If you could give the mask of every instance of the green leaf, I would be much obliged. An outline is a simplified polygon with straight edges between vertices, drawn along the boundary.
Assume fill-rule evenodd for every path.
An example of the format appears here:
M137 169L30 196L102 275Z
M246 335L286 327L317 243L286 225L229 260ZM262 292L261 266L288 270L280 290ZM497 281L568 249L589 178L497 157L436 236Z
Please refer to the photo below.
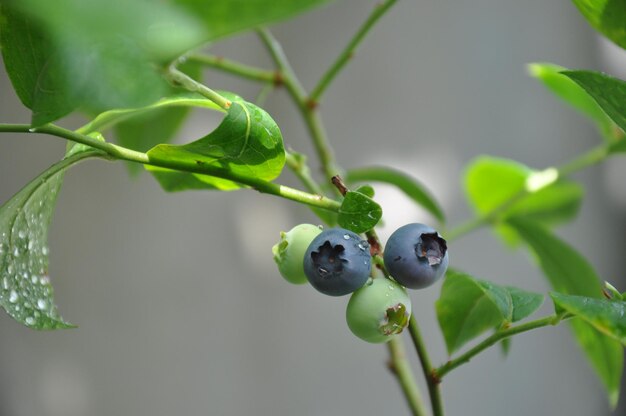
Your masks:
M20 100L29 110L48 106L48 115L51 120L62 117L74 110L77 105L65 94L61 93L65 86L65 81L60 68L61 62L50 40L39 26L30 18L3 4L0 8L0 37L2 44L1 52L7 73Z
M73 327L59 316L54 302L53 291L48 274L48 256L47 239L48 227L52 217L57 196L66 170L73 165L89 157L99 156L101 152L93 151L70 152L71 155L49 168L0 207L0 304L10 316L19 322L33 329L56 329Z
M355 191L363 194L370 198L374 198L375 194L375 191L373 187L369 185L363 185L358 187Z
M185 108L192 107L209 109L219 111L223 111L221 108L211 101L200 95L195 93L180 93L175 95L165 98L159 100L146 106L135 108L109 110L99 114L87 124L78 129L77 132L85 134L95 131L103 131L118 124L135 117L140 117L148 113L166 108Z
M338 222L340 226L357 233L363 233L373 228L378 223L382 216L382 209L376 202L366 195L356 191L348 191L345 196L339 209Z
M243 186L235 182L216 177L205 177L206 175L195 174L147 165L144 167L151 173L166 192L177 192L191 190L213 190L228 191L241 189Z
M453 353L466 343L484 332L500 325L512 311L512 306L510 299L506 300L506 294L500 291L493 292L468 275L449 271L442 286L441 294L435 305L439 324L442 330L449 355ZM504 305L508 305L505 310L500 308Z
M626 302L622 301L613 301L605 299L592 298L581 296L567 295L553 292L550 295L556 306L586 321L599 331L617 340L626 346Z
M491 221L500 227L498 229L504 237L510 241L517 238L513 230L501 222L511 217L521 217L538 221L544 224L554 224L572 219L577 215L582 201L583 193L582 187L573 182L558 179L558 172L554 169L547 169L543 171L535 171L520 163L512 160L492 157L482 156L471 162L465 173L465 188L468 199L479 216L492 216Z
M78 107L84 107L95 112L115 108L140 107L156 100L165 94L167 87L159 68L183 52L202 43L206 38L206 32L197 20L166 3L143 0L126 1L120 0L61 0L53 2L42 0L22 0L4 8L10 42L3 42L5 64L12 80L21 79L14 87L23 91L20 96L31 94L32 100L23 102L33 110L33 125L40 125L56 119ZM17 58L27 54L38 57L32 61ZM32 72L33 76L20 78L22 72ZM35 68L26 68L35 62ZM33 31L40 36L31 36ZM3 30L3 38L8 34Z
M535 255L541 267L553 288L562 293L596 297L602 295L602 285L600 280L591 265L573 248L550 232L547 228L535 222L512 217L508 222L519 234Z
M348 172L346 179L349 183L364 182L378 182L387 183L395 186L415 202L433 215L438 220L443 224L445 221L445 216L440 206L431 194L420 182L403 172L386 167L366 167L368 168L355 169Z
M623 0L572 0L582 14L588 21L592 27L623 48L626 48L626 2Z
M626 98L626 82L598 72L588 71L565 71L561 73L570 78L584 89L598 104L607 115L622 131L626 132L626 104L624 101ZM609 149L611 153L625 152L626 148L625 142L623 134L616 139L615 134L608 136L614 140Z
M588 71L565 71L561 73L570 78L579 85L590 95L617 126L624 131L626 131L626 100L626 82L598 72Z
M543 296L539 294L528 292L515 288L499 286L489 282L475 279L469 275L453 271L448 271L440 296L435 305L439 323L442 330L449 354L453 353L469 341L488 330L501 327L524 318L528 316L539 308L543 300Z
M512 322L517 322L529 316L537 310L542 304L544 299L543 295L531 292L525 291L521 289L513 287L505 287L511 297L513 306Z
M588 117L598 125L599 130L605 134L609 133L613 127L613 123L597 103L581 86L560 72L567 71L567 68L552 64L544 63L534 63L528 65L529 73L534 77L541 81L545 86L557 96Z
M174 3L184 7L194 15L199 17L204 23L209 35L207 40L211 40L285 19L314 7L328 2L329 0L232 0L211 1L201 0L174 0Z
M190 112L190 106L175 102L171 97L183 97L178 88L171 87L167 99L160 100L160 106L130 117L116 124L115 133L118 142L125 147L144 152L161 143L169 143L180 128ZM201 78L202 69L200 65L186 62L177 69L196 80ZM141 173L141 165L134 163L126 163L131 175ZM203 97L198 94L188 93L188 97L195 97L199 102ZM213 105L209 108L223 111L210 101L204 99Z
M279 176L285 163L285 152L280 131L273 119L262 109L252 104L241 101L233 101L231 106L222 122L213 132L194 142L180 146L164 144L157 145L147 153L151 162L156 165L174 163L186 169L195 170L206 168L221 172L220 176L229 178L240 177L270 181ZM200 182L206 183L206 189L233 189L241 186L217 177L201 174L176 172L150 166L146 168L153 173L166 190L200 189Z
M621 379L624 365L624 351L622 345L613 339L601 333L586 322L577 320L572 320L571 326L578 342L590 363L606 389L609 403L612 409L615 409L619 400Z
M545 227L535 222L512 217L508 222L528 245L531 250L535 255L540 266L552 287L559 292L571 295L577 295L595 298L600 297L602 293L602 285L592 266L573 248L555 236ZM582 347L596 372L604 384L607 390L611 404L615 404L619 392L620 382L623 366L623 353L618 343L604 336L584 322L573 322L572 326L578 342Z

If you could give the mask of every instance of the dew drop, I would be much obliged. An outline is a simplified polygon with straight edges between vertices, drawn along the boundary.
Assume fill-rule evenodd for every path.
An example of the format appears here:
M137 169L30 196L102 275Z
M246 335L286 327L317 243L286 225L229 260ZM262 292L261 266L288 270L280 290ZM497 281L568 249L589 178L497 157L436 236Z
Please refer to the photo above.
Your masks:
M2 286L4 290L8 290L9 286L9 283L7 278L5 278L7 277L3 278L2 282Z
M18 247L15 247L13 253L14 257L19 257L20 253Z
M46 300L42 299L38 299L37 304L38 309L43 310L45 310L46 309L48 305Z
M344 234L343 237L345 240L349 240L350 239L350 235L346 234Z
M38 281L39 280L37 276L35 275L34 274L31 278L31 280L32 284L36 284Z
M47 246L43 246L41 249L41 251L44 256L49 254L49 250Z
M30 240L28 243L28 250L31 251L32 251L33 247L34 249L34 244L33 240Z
M32 317L30 316L26 318L25 321L26 324L31 326L35 324L35 319Z
M35 128L29 128L28 131L32 133L36 132L38 130Z
M18 237L21 239L24 239L26 237L26 233L22 230L21 229L18 233Z
M18 293L14 290L13 289L10 293L9 300L10 303L16 303L19 297Z

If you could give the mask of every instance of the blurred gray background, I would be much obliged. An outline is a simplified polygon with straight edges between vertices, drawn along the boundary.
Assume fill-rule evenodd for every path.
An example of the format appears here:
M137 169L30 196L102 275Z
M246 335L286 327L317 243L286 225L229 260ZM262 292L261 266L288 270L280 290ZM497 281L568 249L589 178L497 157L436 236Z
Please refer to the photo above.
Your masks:
M409 414L395 380L386 370L387 349L359 341L350 333L343 318L347 298L328 298L307 287L287 285L277 273L270 253L280 231L314 219L305 207L250 191L226 193L196 192L165 194L147 174L130 181L124 164L91 161L74 168L67 176L50 233L50 272L61 314L80 328L56 332L33 332L0 313L0 416L225 415L402 415ZM570 2L495 0L452 2L402 0L376 27L327 95L321 109L340 164L346 168L383 163L404 169L424 181L443 204L453 226L470 217L459 177L468 161L482 153L511 158L538 168L562 163L600 141L592 126L554 98L524 72L526 62L547 61L573 68L602 69L620 75L620 51L598 39ZM443 393L448 415L558 415L581 416L609 414L602 386L582 356L566 326L529 333L515 338L508 359L494 347L445 378ZM576 175L588 191L578 220L558 232L588 257L602 277L624 287L625 160L614 160ZM306 87L311 87L373 7L374 1L341 0L273 28ZM506 251L487 229L453 242L450 249L453 265L485 279L545 293L549 288L525 251ZM62 155L65 142L49 136L4 134L0 136L0 201L4 201ZM311 154L303 124L283 90L272 94L264 106L280 124L287 146ZM448 359L432 308L442 283L425 290L410 293L434 363ZM385 212L384 239L402 223L433 220L393 189L378 186L376 195ZM246 34L218 44L213 52L261 66L271 65L257 38ZM29 122L29 115L14 95L5 73L0 73L0 122ZM234 91L252 101L260 89L258 84L208 72L207 85ZM200 137L220 120L215 114L197 111L177 139L182 142ZM73 128L82 120L73 116L62 123ZM280 182L296 185L292 176L285 172ZM550 313L549 304L538 313Z

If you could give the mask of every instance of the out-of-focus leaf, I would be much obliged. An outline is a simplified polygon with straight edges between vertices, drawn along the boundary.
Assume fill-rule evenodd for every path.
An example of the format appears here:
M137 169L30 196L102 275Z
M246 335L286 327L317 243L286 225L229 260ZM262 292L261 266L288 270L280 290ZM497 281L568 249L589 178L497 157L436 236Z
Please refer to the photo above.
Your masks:
M544 274L554 289L562 293L597 298L602 295L602 285L592 266L573 248L555 236L545 227L537 223L519 218L512 218L507 221L526 243L534 254ZM572 322L574 333L585 354L603 383L607 391L610 403L614 406L618 397L623 366L623 352L620 344L600 333L586 322Z
M574 3L591 25L591 26L621 47L626 49L626 1L622 0L573 0Z
M553 169L535 171L520 163L507 159L483 156L471 162L465 173L465 188L468 199L479 216L493 215L492 223L506 242L516 242L517 238L515 231L504 222L507 218L520 217L533 220L550 225L569 220L576 216L581 205L583 194L583 188L574 182L559 180L557 171Z
M115 125L115 134L119 143L125 147L144 152L161 143L170 143L190 112L190 107L178 105L172 101L170 97L183 96L177 88L171 87L168 95L171 106L167 104L168 99L161 99L159 107L141 113L136 116L131 116ZM200 65L192 63L183 63L178 69L195 80L199 80L202 73ZM134 163L128 163L127 166L131 175L135 175L141 172L141 165ZM190 93L185 95L200 99L204 98L196 94ZM215 110L224 111L210 101L204 100L213 105Z
M3 3L0 7L0 37L2 44L1 50L6 70L15 91L21 101L27 108L32 109L47 107L48 116L51 120L59 118L74 110L77 105L68 94L60 93L65 87L65 80L60 71L59 55L55 50L51 41L41 27L30 18Z
M202 20L209 34L207 41L211 40L285 19L319 5L329 2L329 0L225 0L216 1L196 0L174 0L174 3L183 7Z
M55 120L79 107L95 112L116 108L140 107L155 101L166 94L167 85L160 73L159 67L183 52L202 43L207 35L199 22L172 5L146 0L125 1L121 0L60 0L52 2L44 0L21 0L4 2L2 8L4 22L2 30L4 61L15 88L25 105L33 111L32 124L36 126Z
M445 216L439 204L431 194L420 182L403 172L386 167L368 167L364 168L350 170L347 175L346 180L351 183L362 182L379 182L391 184L399 189L415 202L433 215L438 220L443 224L445 221Z

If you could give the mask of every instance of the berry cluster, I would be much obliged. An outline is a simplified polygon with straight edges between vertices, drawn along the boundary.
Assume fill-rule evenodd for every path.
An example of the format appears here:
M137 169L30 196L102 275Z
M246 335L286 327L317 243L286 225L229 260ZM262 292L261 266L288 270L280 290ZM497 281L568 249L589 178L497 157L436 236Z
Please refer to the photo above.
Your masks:
M351 331L362 340L375 343L386 342L392 336L401 332L407 326L411 313L411 302L405 288L417 289L429 286L444 275L448 264L447 243L433 228L417 223L402 226L389 237L383 258L385 267L393 279L381 278L370 278L372 261L369 243L353 232L340 228L332 228L325 230L311 224L300 224L288 232L282 232L280 241L273 248L274 259L282 276L288 281L295 284L309 283L320 292L332 296L342 296L352 293L346 312L346 320Z

